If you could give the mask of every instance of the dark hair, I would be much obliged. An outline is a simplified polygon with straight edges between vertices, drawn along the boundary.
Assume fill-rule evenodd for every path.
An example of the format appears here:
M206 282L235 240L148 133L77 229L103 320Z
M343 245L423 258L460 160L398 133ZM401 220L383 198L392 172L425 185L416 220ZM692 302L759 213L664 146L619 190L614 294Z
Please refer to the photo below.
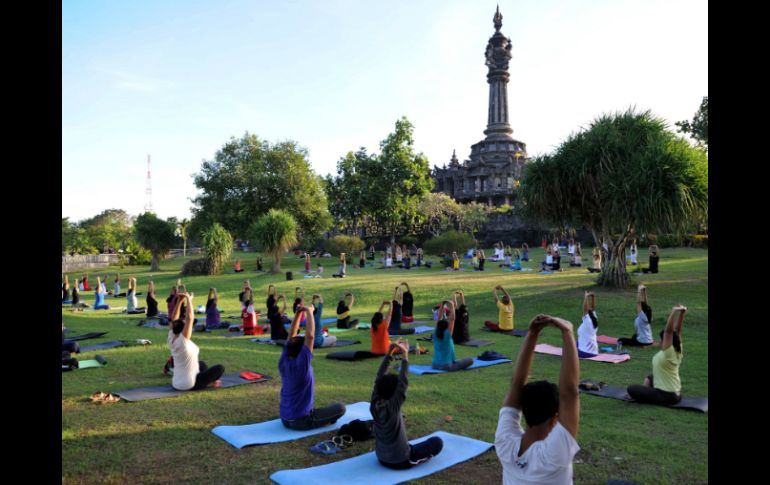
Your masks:
M276 303L276 299L274 295L272 294L270 294L267 298L266 305L268 308L268 309Z
M652 310L650 306L645 302L641 302L642 312L646 315L647 319L650 324L652 323Z
M681 341L679 337L677 332L673 332L673 336L672 343L677 353L681 353L682 352L681 347ZM661 330L659 334L661 341L662 342L665 330Z
M295 336L289 339L286 343L286 350L289 357L294 358L298 356L304 343L304 337Z
M436 334L439 339L443 339L444 337L444 333L448 328L448 322L446 319L442 319L437 322L436 329Z
M337 314L341 314L347 311L348 311L348 309L345 303L344 298L343 300L339 300L337 308Z
M391 398L395 392L396 388L398 384L398 376L394 374L385 374L377 379L375 383L375 387L378 395L380 399L387 400Z
M296 313L297 309L297 307L301 304L302 300L302 298L296 297L293 303L293 312Z
M543 423L554 416L558 412L559 406L559 391L557 385L544 380L529 383L523 386L521 393L521 407L528 426L532 427Z
M185 322L181 319L179 319L172 322L172 328L173 332L175 335L179 335L183 330L185 325Z
M502 300L503 304L507 305L508 304L510 303L510 297L507 295L503 295Z
M595 329L596 328L598 327L598 320L597 318L594 310L589 310L588 313L587 313Z
M380 312L376 312L373 316L371 321L373 330L376 330L381 322L383 321L383 314Z

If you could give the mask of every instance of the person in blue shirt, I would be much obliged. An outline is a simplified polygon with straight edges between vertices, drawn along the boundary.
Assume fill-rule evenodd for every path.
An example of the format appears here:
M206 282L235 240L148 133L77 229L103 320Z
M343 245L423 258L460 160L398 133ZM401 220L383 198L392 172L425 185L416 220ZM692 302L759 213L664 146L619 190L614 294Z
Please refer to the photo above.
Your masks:
M102 287L101 282L99 277L97 277L97 284L95 288L94 287L95 293L95 299L94 308L95 310L110 309L110 305L104 304L104 297L105 293Z
M331 347L336 345L337 338L334 336L324 336L322 331L323 327L321 323L322 319L323 303L323 297L319 294L313 294L312 300L314 319L320 328L316 333L314 343L314 347Z
M455 324L455 306L453 301L443 301L439 309L439 320L433 333L432 339L434 347L434 351L432 363L432 368L447 371L456 371L465 369L473 364L473 358L467 358L456 361L455 356L454 342L452 336Z
M314 408L314 376L312 364L315 333L315 320L312 307L299 306L289 331L289 339L284 347L278 365L281 376L282 384L280 395L280 417L283 424L288 428L298 430L314 429L332 424L345 414L346 406L338 402L322 408ZM306 316L305 337L298 337L299 322L301 313Z

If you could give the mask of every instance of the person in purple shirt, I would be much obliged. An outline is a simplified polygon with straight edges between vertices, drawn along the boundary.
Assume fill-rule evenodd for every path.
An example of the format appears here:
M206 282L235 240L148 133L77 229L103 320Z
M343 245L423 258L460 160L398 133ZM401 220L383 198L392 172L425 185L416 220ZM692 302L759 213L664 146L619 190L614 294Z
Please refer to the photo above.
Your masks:
M315 330L315 320L312 306L298 306L298 307L289 331L289 336L279 361L279 369L282 381L280 408L280 415L282 423L288 428L298 430L306 430L322 427L334 423L346 413L345 405L338 402L322 408L313 408L314 398L314 378L312 365ZM306 315L306 325L304 338L296 336L299 328L300 315Z

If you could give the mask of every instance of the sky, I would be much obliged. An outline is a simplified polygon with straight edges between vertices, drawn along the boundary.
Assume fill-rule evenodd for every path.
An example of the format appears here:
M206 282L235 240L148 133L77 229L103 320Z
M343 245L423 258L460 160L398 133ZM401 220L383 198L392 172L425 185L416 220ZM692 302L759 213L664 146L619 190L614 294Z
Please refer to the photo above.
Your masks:
M199 0L133 1L64 0L62 6L62 216L78 222L108 209L122 209L135 216L145 211L148 154L152 162L152 205L158 217L189 217L196 190L192 176L232 137L240 137L247 131L271 142L294 140L307 149L312 167L320 175L335 173L337 160L360 147L379 154L379 143L394 130L396 120L405 115L414 125L415 149L427 156L431 166L447 164L454 148L460 160L468 159L471 145L483 139L487 121L488 88L484 53L488 39L494 33L493 18L498 2L503 16L502 32L513 42L508 89L509 119L516 139L525 142L530 156L547 153L601 114L634 108L651 111L674 127L676 121L692 119L708 89L708 9L706 0L544 0L534 1L398 0L385 1L341 0Z

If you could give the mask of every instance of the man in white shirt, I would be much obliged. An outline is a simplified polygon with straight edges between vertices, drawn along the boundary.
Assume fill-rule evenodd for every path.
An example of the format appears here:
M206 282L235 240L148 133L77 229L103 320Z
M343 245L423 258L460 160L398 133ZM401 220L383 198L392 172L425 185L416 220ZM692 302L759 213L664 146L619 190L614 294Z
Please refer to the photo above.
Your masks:
M499 414L499 420L495 438L495 449L503 467L503 485L532 484L567 485L573 483L572 459L580 448L575 440L578 429L580 409L578 388L579 370L576 344L571 323L563 319L546 315L539 315L530 322L529 329L519 353L510 389L506 396ZM533 360L535 346L540 332L549 325L561 330L563 340L562 364L558 386L546 381L527 383ZM526 431L521 426L522 413L528 424Z

